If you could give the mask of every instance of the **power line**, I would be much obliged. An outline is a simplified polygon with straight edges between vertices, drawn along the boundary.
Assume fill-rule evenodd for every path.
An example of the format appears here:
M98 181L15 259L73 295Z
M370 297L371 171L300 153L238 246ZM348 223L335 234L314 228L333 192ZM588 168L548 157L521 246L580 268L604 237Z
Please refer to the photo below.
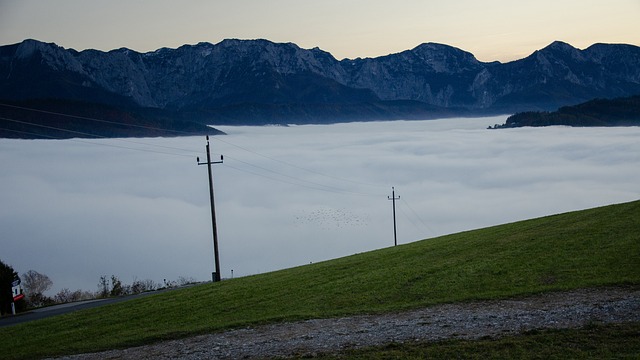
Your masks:
M280 179L266 176L257 172L247 171L236 167L228 166L239 171L243 171L251 174L294 185L301 186L311 189L316 190L365 196L378 196L373 194L351 191L342 189L316 182L299 178L244 161L227 155L228 158L247 165L287 178L300 182L310 184L317 187L306 186L297 182L284 181ZM99 135L85 132L81 132L52 126L38 124L2 117L3 120L61 131L81 134L87 136L92 136L96 138L107 139L152 147L156 147L187 152L195 154L200 153L191 150L180 148L159 145L117 138L114 139ZM97 143L75 139L66 139L78 142L131 150L149 152L177 156L190 157L193 155L179 154L175 153L128 147L110 144ZM6 130L34 135L40 135L40 134L33 133L16 130L6 129ZM53 136L47 135L42 136L54 139L60 139ZM251 151L253 154L261 155L261 154ZM229 141L225 143L231 144ZM278 161L276 158L272 160Z
M250 153L306 172L311 173L331 179L350 183L375 187L381 187L381 185L352 180L331 175L296 165L252 150L225 140L218 138L216 140ZM187 135L198 135L194 133L139 125L138 125L74 115L7 104L0 102L0 106L8 107L37 112L104 123L147 129L151 130L172 132ZM334 192L338 192L366 196L378 196L374 194L345 190L315 182L302 179L269 169L237 159L231 158L235 160L250 166L298 181L304 182L325 188L333 189ZM0 117L0 119L13 122L60 131L97 138L112 139L105 136L57 127L45 125L24 121ZM131 143L141 145L179 151L193 154L200 153L192 150L179 148L115 138L118 141ZM142 149L133 148L122 146L111 145L112 147L171 155L188 157L193 155L171 153ZM51 138L56 138L49 135L44 135L15 130L9 130L12 131ZM300 184L293 183L295 186Z
M32 108L8 104L0 103L0 106L3 106L17 109L30 111L53 115L79 119L91 121L116 125L126 126L144 129L148 130L161 131L172 132L177 134L190 135L195 135L195 133L169 129L139 125L135 124L131 124L88 117L68 114L51 111Z
M435 233L423 220L413 208L406 202L405 198L403 198L402 201L409 209L413 214L422 224L425 228L425 229L429 231L433 234Z
M308 189L333 193L363 196L378 196L369 194L353 192L336 188L326 187L325 185L317 184L324 187L317 187L295 182L277 178L249 170L233 166L228 163L224 163L226 168L230 168L237 171L247 173L256 176L268 179L273 181L306 188Z
M287 178L300 182L310 184L316 186L313 187L298 183L267 176L259 173L245 170L228 165L227 166L239 171L243 171L247 173L277 181L316 190L365 196L378 196L371 194L346 190L323 184L295 177L238 159L227 155L228 158L247 165ZM66 139L78 142L131 150L186 157L191 157L192 155L181 154L129 147L110 144L90 142L77 139ZM37 126L60 131L66 131L91 136L95 136L96 138L111 139L104 136L83 132L79 132L62 128L30 123L27 122L0 117L0 119ZM116 138L113 140L126 142L141 145L158 147L195 153L200 153L191 150L152 144ZM8 129L6 130L34 135L38 134L15 130ZM49 138L58 139L58 138L48 135L41 135Z
M264 158L304 171L336 180L357 184L370 186L377 187L382 187L382 185L376 184L367 183L339 177L329 175L313 170L302 167L273 157L259 153L245 147L234 144L223 139L217 138L216 140L245 151Z
M416 229L421 230L411 217L409 217L407 213L405 211L402 206L400 206L398 207L400 211L404 216Z
M120 138L107 137L107 136L73 130L30 122L21 120L12 119L4 117L0 117L0 119L11 122L19 123L32 126L45 128L60 131L93 137L93 138L108 139L112 139L117 141L126 142L142 145L163 148L172 150L176 150L185 152L189 152L194 154L199 152L193 151L195 150L160 145L147 143L136 141ZM5 129L5 130L29 134L37 136L42 136L54 139L64 139L62 138L56 137L49 135L33 133L10 129Z
M313 187L298 183L287 181L283 181L279 179L263 175L259 173L248 171L247 172L255 175L264 177L273 180L295 185L306 187L311 189L331 192L338 193L343 193L355 195L368 196L378 196L374 194L365 193L347 190L304 179L292 176L273 170L244 161L228 156L226 157L255 168L280 176L303 183L309 184L318 187ZM241 171L246 171L235 167L234 169Z
M66 129L45 125L28 122L20 120L12 119L4 117L0 117L0 120L4 120L6 121L34 126L54 130L67 132L75 134L89 136L98 138L102 136L78 131Z
M100 119L44 110L15 105L0 103L0 106L3 106L23 110L59 116L84 120L115 125L151 130L192 136L201 135L200 133L182 131L171 129L147 126ZM105 138L114 139L125 142L128 142L169 149L187 152L194 154L198 152L193 150L138 142L117 138L113 138L96 134L61 128L24 121L2 117L0 117L3 120L61 131L98 138ZM54 137L47 135L26 132L22 132L17 130L6 129L6 130L19 132L39 136L54 138Z
M12 129L4 128L5 127L0 127L0 130L7 131L24 134L35 136L39 136L44 137L55 140L59 139L61 139L50 135L48 135L35 133L24 131ZM0 119L2 119L1 116ZM68 140L73 140L71 139L70 139Z
M112 138L105 136L72 130L51 126L17 120L4 117L0 117L1 120L24 124L37 127L45 128L58 131L66 132L88 136L90 136L96 139L105 139L122 142L152 147L162 148L172 150L176 150L193 154L200 153L195 151L187 149L166 146L141 142L119 138ZM110 144L96 143L85 141L81 141L75 138L70 139L64 139L65 140L69 140L91 144L114 147L118 148L162 154L187 157L191 157L194 155L178 154L179 153L156 151L147 149L135 148ZM18 130L2 128L3 129L9 131L54 139L63 140L62 138L49 135L29 132Z
M1 106L42 113L73 118L87 120L97 122L145 129L157 131L173 132L173 133L192 136L200 134L163 128L145 126L106 120L83 116L74 115L51 111L32 108L4 103L0 103ZM348 179L326 174L310 169L305 168L273 157L262 154L242 146L237 145L223 139L217 138L217 140L253 154L294 168L335 180L374 187L382 187L382 185L369 183ZM99 135L58 128L50 127L52 129L70 132L87 136L100 137ZM194 151L175 148L166 147L174 150L187 151L192 152ZM24 122L22 123L38 126L38 124ZM159 145L154 145L144 144L150 146L164 147ZM17 119L12 121L20 122ZM370 194L368 195L375 196Z
M173 130L164 128L152 127L106 120L83 116L74 115L51 111L32 108L4 103L0 103L1 106L42 113L73 118L86 120L103 123L140 128L157 131L163 131L186 135L200 135L195 133ZM378 187L382 186L380 185L367 183L339 177L322 173L314 170L309 169L287 162L265 155L249 149L218 138L217 140L245 151L294 168L336 180L357 184ZM53 127L47 128L61 131L65 131L85 136L102 137L98 135L89 133L81 132ZM41 126L46 128L48 126L25 122L20 123L36 126ZM12 120L4 118L9 121L20 122L19 120ZM184 149L173 148L183 151Z

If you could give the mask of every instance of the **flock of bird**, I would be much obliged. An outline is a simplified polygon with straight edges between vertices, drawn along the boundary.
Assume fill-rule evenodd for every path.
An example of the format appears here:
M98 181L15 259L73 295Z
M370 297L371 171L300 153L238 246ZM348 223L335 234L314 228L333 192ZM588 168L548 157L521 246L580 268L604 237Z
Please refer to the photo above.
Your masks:
M362 216L343 208L338 209L326 207L309 211L301 212L295 216L296 223L303 225L309 224L318 226L324 229L364 226L369 222L367 216Z

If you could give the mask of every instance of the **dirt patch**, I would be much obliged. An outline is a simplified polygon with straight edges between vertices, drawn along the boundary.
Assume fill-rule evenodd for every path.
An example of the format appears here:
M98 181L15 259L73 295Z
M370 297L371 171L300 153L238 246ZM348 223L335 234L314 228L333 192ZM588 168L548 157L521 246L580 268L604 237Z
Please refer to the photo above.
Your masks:
M63 359L223 359L285 357L337 352L345 349L381 345L394 342L421 341L434 341L446 339L473 339L511 335L534 329L565 328L574 328L596 323L640 322L640 288L599 288L549 293L513 299L440 305L406 312L378 315L366 315L327 319L318 319L253 327L199 336L121 350L115 350L98 353L74 355Z

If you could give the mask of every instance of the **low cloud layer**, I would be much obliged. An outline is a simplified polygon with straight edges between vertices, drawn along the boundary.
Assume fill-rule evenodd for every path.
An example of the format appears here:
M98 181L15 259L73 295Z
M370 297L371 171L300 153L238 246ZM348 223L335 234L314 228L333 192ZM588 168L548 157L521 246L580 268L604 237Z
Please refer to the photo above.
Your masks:
M639 199L640 195L640 128L570 128L564 127L487 130L486 126L504 122L504 117L487 118L359 123L313 126L271 127L223 127L230 135L211 139L213 157L225 156L224 164L214 166L222 277L243 276L325 260L393 245L391 186L396 188L399 244L450 233L568 211ZM33 141L0 139L0 227L2 231L1 260L12 265L20 274L32 269L48 275L54 281L54 292L62 288L96 290L100 275L117 275L127 284L136 279L174 280L181 276L208 281L214 268L206 166L196 166L196 156L204 157L204 137L166 139Z

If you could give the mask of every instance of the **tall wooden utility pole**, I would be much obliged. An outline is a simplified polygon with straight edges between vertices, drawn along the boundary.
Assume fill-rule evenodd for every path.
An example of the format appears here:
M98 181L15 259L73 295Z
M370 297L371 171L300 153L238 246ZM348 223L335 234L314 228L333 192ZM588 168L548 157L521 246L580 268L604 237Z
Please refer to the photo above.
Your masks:
M397 246L397 240L396 221L395 201L396 200L400 199L400 196L396 197L395 194L395 190L393 186L392 189L392 196L387 198L389 199L387 200L392 200L393 204L393 214L394 234L394 246Z
M207 165L208 167L209 184L210 196L210 201L212 222L213 234L214 255L215 267L215 271L212 275L212 281L217 282L221 280L221 275L218 246L217 231L215 209L213 179L212 170L211 165L223 163L223 156L221 155L221 161L212 162L210 157L210 153L209 136L206 136L207 143L206 147L207 157L207 162L201 162L198 156L197 161L198 165Z

